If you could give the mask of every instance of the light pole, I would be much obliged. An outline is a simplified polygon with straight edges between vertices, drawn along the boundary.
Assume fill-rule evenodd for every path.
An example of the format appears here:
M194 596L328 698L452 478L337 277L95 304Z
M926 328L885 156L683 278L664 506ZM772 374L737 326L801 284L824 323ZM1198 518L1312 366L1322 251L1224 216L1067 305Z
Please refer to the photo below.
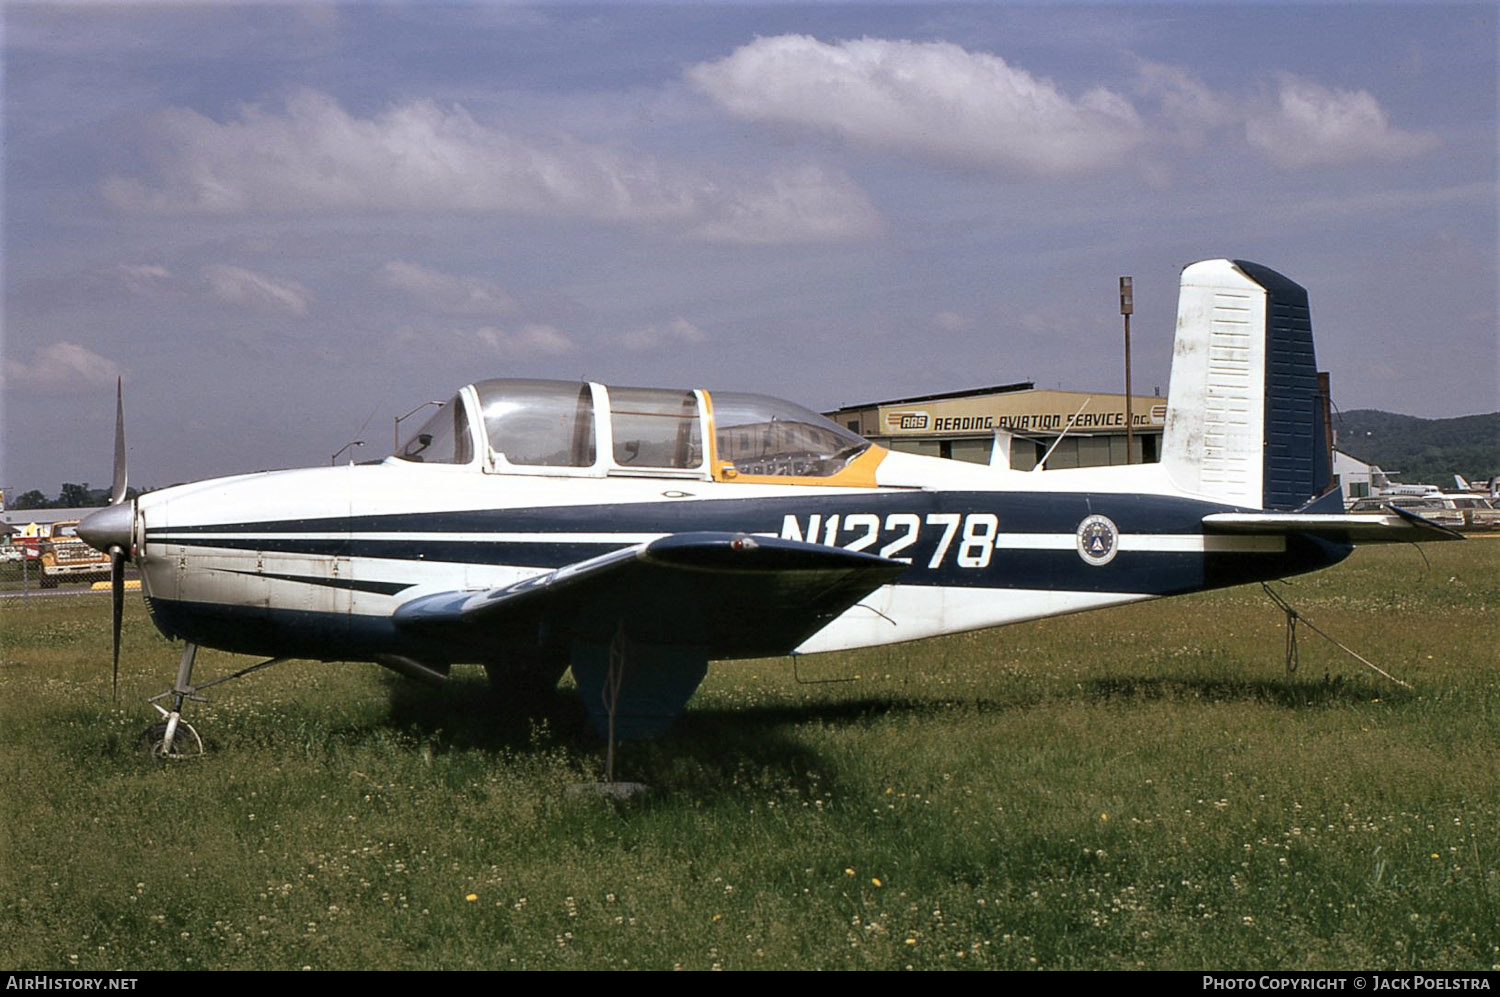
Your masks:
M1120 311L1123 317L1124 327L1125 397L1125 417L1127 433L1127 464L1134 462L1133 430L1133 407L1131 383L1130 344L1130 319L1133 312L1133 281L1131 276L1121 276L1119 280L1120 302Z
M406 413L394 418L393 435L393 454L399 447L399 423L427 406L440 406L444 403L434 400L432 401L425 401Z
M365 441L359 440L348 442L330 457L330 466L336 464L338 457L346 451L353 447L363 446Z

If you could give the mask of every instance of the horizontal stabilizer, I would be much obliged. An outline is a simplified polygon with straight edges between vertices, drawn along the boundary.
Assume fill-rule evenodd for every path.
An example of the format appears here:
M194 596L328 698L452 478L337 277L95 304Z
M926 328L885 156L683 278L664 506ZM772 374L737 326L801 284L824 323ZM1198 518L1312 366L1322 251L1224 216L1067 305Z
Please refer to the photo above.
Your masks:
M1443 541L1464 539L1462 534L1403 509L1389 506L1386 513L1330 514L1270 513L1220 513L1204 516L1204 527L1213 532L1272 535L1301 534L1346 544Z
M483 591L452 591L418 596L395 610L394 621L400 627L467 643L500 639L534 639L541 632L551 641L608 643L622 623L636 642L702 649L709 657L769 656L789 652L845 610L907 568L906 564L867 554L773 537L701 532L672 535L579 562L516 583Z

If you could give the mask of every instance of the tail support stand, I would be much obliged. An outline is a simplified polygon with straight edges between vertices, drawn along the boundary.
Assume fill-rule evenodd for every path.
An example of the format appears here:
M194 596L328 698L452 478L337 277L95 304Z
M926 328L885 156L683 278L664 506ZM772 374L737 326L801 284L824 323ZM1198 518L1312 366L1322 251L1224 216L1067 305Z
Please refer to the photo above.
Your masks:
M608 727L605 769L605 783L614 784L614 764L616 744L616 721L629 640L622 621L618 627L609 649L609 663L602 695L603 703L608 715Z
M607 717L604 782L577 784L569 787L568 796L592 795L624 800L645 792L650 788L639 782L615 781L615 764L618 735L617 724L627 661L632 655L632 643L621 620L607 650L607 664L600 689L600 700Z
M1383 677L1403 688L1412 689L1411 685L1395 677L1326 633L1304 617L1278 593L1262 582L1261 587L1270 599L1286 614L1286 668L1289 675L1294 674L1298 666L1298 650L1296 627L1299 622L1305 625L1314 632Z

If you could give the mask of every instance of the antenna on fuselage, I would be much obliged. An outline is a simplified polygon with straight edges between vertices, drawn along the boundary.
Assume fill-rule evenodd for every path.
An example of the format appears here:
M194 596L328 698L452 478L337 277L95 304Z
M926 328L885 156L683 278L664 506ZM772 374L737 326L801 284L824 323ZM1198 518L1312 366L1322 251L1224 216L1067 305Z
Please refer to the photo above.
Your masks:
M1046 462L1070 430L1075 426L1078 419L1091 401L1093 396L1085 397L1084 402L1071 418L1041 459L1031 470L1038 471L1043 470Z

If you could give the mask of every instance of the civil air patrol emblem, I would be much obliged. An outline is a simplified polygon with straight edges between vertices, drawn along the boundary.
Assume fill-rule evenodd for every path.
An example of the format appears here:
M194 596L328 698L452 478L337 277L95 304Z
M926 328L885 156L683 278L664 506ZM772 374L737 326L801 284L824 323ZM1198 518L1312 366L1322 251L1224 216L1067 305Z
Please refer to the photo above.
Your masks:
M1100 515L1090 515L1080 522L1076 532L1076 538L1078 553L1083 560L1091 565L1102 566L1109 563L1117 554L1119 534L1116 525L1107 517Z

